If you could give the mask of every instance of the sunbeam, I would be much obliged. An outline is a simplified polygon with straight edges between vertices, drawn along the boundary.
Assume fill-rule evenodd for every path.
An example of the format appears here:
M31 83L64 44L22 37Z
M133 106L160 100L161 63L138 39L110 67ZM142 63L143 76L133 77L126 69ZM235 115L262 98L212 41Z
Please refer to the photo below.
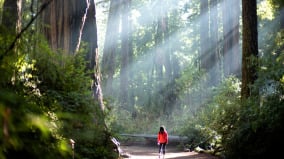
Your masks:
M129 98L134 97L132 103L128 106L121 104L121 107L130 111L147 110L151 110L159 114L158 119L163 120L179 112L181 116L191 116L210 99L211 86L217 87L224 76L223 69L228 69L228 74L235 74L240 77L240 71L241 65L240 61L241 57L239 37L240 25L241 11L232 11L225 8L227 4L234 5L240 4L235 1L226 0L218 1L220 3L208 4L208 13L202 13L198 5L190 1L180 1L177 5L175 0L163 2L156 0L157 1L132 2L131 9L127 12L124 10L114 17L120 20L120 17L128 16L131 20L131 29L128 33L120 31L111 34L118 34L116 41L105 41L108 43L103 47L115 48L115 55L113 58L115 67L117 73L113 74L113 78L106 78L104 82L104 87L110 86L115 90L108 92L104 92L105 97L111 97L119 101L120 93L120 89L114 89L120 87L121 77L128 76L129 81L128 91L133 94L123 94ZM121 68L121 64L115 62L121 58L123 58L121 52L122 42L126 39L132 39L132 60L123 68L124 72L118 72ZM209 19L207 32L208 36L204 37L200 34L203 27L201 22ZM188 100L187 97L194 97L201 94L208 94L208 96L202 95L203 97ZM163 110L156 110L154 103L157 103ZM207 68L202 68L201 62L207 64ZM179 86L187 81L187 87ZM111 52L103 52L105 56ZM116 27L121 27L121 22ZM215 26L218 30L212 30ZM228 41L232 41L229 43L224 43ZM144 5L136 5L141 3ZM183 18L175 18L179 16ZM191 77L187 77L190 73ZM104 69L101 73L104 74ZM202 42L199 41L203 38ZM237 18L238 22L235 22ZM202 73L198 72L206 71Z

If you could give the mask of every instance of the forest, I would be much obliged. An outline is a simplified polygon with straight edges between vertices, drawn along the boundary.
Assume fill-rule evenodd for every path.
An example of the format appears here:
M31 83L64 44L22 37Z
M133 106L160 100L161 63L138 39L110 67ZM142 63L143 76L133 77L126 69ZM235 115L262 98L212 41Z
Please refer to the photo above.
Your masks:
M119 159L119 154L114 150L113 137L123 141L122 133L135 134L156 134L161 125L165 126L170 135L186 136L188 140L185 145L191 147L199 146L221 159L257 159L278 158L282 156L284 125L284 0L278 0L0 0L0 131L0 159L28 158L33 159L67 158L84 159Z

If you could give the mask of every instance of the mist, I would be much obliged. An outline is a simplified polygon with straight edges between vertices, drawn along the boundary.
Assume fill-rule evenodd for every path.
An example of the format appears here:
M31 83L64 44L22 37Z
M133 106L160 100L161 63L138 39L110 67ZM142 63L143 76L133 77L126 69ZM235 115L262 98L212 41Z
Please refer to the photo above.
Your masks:
M103 47L115 48L114 59L115 73L111 79L105 78L103 82L103 88L109 88L111 85L112 91L104 91L104 98L113 101L112 106L115 113L123 124L127 124L133 126L138 122L142 125L147 127L138 127L139 131L150 133L156 131L155 128L162 124L168 126L170 131L174 132L189 118L195 115L206 103L212 99L212 90L217 87L220 82L229 75L233 75L240 76L241 59L240 40L231 44L224 52L224 42L232 39L236 37L235 33L240 30L240 21L241 11L233 12L228 9L228 15L222 10L222 6L230 1L219 1L219 3L214 5L208 4L208 12L204 13L200 13L200 5L192 1L179 1L177 5L175 0L162 3L158 1L132 2L129 12L123 10L114 17L119 20L121 17L128 16L130 20L131 32L126 33L121 30L122 25L120 19L119 26L119 32L111 34L118 34L118 39L114 42L103 45L106 41L99 41L100 50L108 49ZM124 74L119 73L122 68L120 61L122 57L122 42L126 40L130 40L132 57L131 61L122 69L125 69ZM128 99L128 103L121 103L121 77L127 76L129 81L127 86L128 94L122 94ZM205 30L208 34L204 40L205 43L201 43L200 38L201 29L203 29L202 23L205 19L208 20L209 30ZM106 21L102 22L98 24L105 26L104 30L99 31L100 35L110 36L106 31ZM211 32L212 21L217 21L217 33ZM209 68L204 68L200 63L205 60L212 63ZM224 74L224 68L234 64L228 72ZM232 23L233 19L239 16L239 23ZM102 76L108 74L107 70L101 70ZM213 33L218 35L217 39L211 39ZM108 52L103 52L100 56L107 56ZM108 18L102 13L98 13L99 16L105 16L105 20ZM216 56L217 60L212 61L212 56ZM223 26L227 26L225 31ZM217 41L212 44L212 40ZM98 39L104 39L104 36Z

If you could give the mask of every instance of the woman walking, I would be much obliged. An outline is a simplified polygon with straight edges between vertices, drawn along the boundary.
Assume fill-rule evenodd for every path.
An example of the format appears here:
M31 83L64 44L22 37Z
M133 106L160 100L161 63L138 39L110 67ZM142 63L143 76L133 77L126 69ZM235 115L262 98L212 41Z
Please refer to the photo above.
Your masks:
M163 154L163 158L164 158L166 149L166 145L168 144L168 134L164 126L161 126L159 131L158 134L157 139L157 143L159 146L159 159L161 156L161 154Z

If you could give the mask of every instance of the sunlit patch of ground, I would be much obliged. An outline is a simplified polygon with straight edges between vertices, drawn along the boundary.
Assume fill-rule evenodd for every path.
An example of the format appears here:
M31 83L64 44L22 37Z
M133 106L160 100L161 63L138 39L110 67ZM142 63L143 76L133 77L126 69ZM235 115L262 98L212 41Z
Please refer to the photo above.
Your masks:
M123 151L124 152L130 155L130 159L158 159L158 147L152 146L140 146L132 145L130 146L123 146L121 147ZM184 152L173 147L167 147L167 151L165 157L165 159L216 159L218 158L207 154L201 154L194 152Z

